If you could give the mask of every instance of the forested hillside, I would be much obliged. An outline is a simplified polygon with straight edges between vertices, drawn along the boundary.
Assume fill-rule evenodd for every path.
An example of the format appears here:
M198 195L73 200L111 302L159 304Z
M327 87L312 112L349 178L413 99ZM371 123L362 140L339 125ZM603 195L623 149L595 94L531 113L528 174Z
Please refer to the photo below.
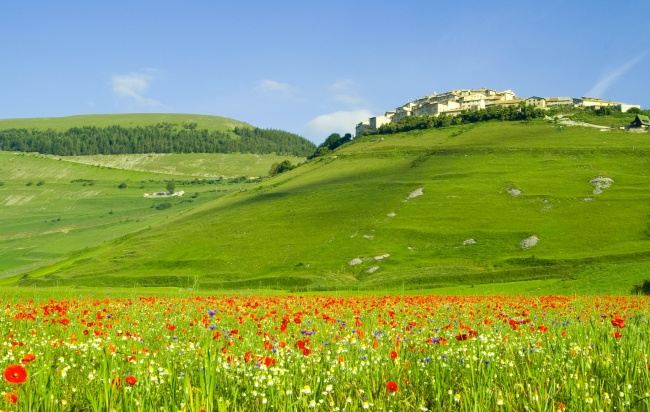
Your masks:
M199 129L196 123L185 123L180 125L169 123L156 123L158 124L129 127L117 125L102 127L91 126L73 127L66 130L49 129L45 130L18 128L0 130L0 150L28 152L67 156L79 155L157 153L255 153L264 154L268 153L289 154L297 156L307 156L315 151L315 145L304 138L282 130L236 127L232 133L216 130Z

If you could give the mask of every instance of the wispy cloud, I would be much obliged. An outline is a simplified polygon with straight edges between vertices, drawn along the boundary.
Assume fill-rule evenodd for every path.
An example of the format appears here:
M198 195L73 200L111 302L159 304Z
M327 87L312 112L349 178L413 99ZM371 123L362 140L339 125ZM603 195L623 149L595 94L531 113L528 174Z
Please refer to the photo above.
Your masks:
M274 96L285 99L290 98L297 98L300 92L299 89L289 84L280 82L273 80L268 79L264 79L259 82L255 89L259 93L269 96Z
M595 97L602 97L603 95L612 84L646 56L650 51L650 50L646 50L613 71L600 78L596 84L587 92L586 96Z
M314 142L324 141L326 137L333 133L341 133L339 134L349 133L354 134L356 125L362 121L366 120L372 116L372 112L366 109L347 111L339 111L327 114L319 115L307 123L304 134Z
M123 99L127 99L130 103L140 107L151 108L164 106L159 101L146 97L145 94L148 90L151 84L156 78L160 76L160 71L156 69L149 69L139 72L134 72L123 75L114 75L112 78L112 90L115 95Z
M346 79L334 83L329 86L329 90L333 93L333 99L340 102L344 103L350 106L356 106L364 103L367 101L361 96L360 96L356 90L356 84L353 80Z

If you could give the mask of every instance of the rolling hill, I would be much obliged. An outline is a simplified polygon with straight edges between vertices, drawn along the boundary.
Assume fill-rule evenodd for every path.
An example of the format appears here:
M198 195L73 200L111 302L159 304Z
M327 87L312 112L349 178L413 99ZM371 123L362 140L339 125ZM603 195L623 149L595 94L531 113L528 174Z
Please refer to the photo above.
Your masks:
M0 152L0 268L0 279L9 278L43 266L55 263L69 255L157 224L173 216L187 212L200 205L235 191L244 190L256 179L266 176L272 165L286 161L300 163L306 159L288 154L261 153L144 153L79 156L65 156L58 154L26 153L15 151ZM304 147L314 147L313 143L281 131L265 131L239 121L222 117L178 114L129 114L125 115L95 115L58 118L0 120L0 141L10 130L32 133L48 140L57 133L71 130L96 131L122 132L136 128L150 128L162 124L173 132L181 131L186 138L192 138L191 132L221 133L225 140L242 140L242 135L253 134L257 142L269 142L264 147L280 142L279 147L291 148L284 136ZM164 191L168 181L174 181L177 190L188 192L185 197L144 199L143 193ZM90 146L99 143L98 137L91 133L84 137ZM238 127L240 135L233 132Z
M525 123L486 123L362 138L345 145L329 156L313 160L289 172L211 200L127 236L82 251L55 265L34 270L10 282L24 286L164 286L235 290L245 288L287 290L418 290L434 288L439 291L505 293L628 293L631 286L650 276L650 140L647 135L613 130L606 132L580 127L560 127L544 120Z
M248 123L224 117L207 115L160 113L131 113L127 114L101 114L43 118L22 118L0 119L0 130L13 129L31 129L44 130L51 129L61 131L76 127L93 126L97 127L118 126L126 127L147 126L163 123L177 124L190 123L196 123L199 128L203 129L227 132L237 127L254 127Z

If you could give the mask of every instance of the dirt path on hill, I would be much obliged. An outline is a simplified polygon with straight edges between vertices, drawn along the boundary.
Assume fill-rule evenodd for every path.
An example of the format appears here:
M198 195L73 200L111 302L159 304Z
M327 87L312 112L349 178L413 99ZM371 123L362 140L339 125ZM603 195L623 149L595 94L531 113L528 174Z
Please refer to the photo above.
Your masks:
M611 127L592 124L584 122L580 122L572 120L566 118L562 115L557 115L557 122L562 125L571 126L575 126L590 127L594 128L599 129L603 131L611 130ZM548 120L553 120L551 117L547 117Z

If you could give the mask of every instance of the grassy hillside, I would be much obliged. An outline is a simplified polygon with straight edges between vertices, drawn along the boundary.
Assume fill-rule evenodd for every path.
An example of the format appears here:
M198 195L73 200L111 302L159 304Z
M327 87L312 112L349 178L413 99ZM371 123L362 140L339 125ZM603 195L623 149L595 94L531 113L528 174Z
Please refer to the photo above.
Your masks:
M244 190L252 185L247 177L265 176L273 163L289 159L294 163L305 160L286 156L229 154L225 155L212 154L95 156L84 158L71 158L9 152L0 152L0 278L7 278L57 261L69 255L159 223L174 216L188 212L198 206L233 192ZM143 193L165 191L168 179L176 182L176 190L184 190L187 194L181 198L144 199ZM127 188L117 188L123 182ZM167 202L171 207L163 208Z
M34 271L17 283L21 285L154 286L198 286L202 288L273 288L287 290L341 289L360 290L451 288L438 290L535 290L540 293L627 293L632 285L650 276L650 142L649 135L575 127L560 127L543 121L528 123L489 123L365 138L342 147L331 156L317 160L244 191L229 194L146 230L84 253L56 266ZM599 177L614 180L598 194L590 182ZM523 249L520 243L535 235L539 244Z
M228 154L213 153L215 154L142 154L120 155L70 156L51 156L64 161L117 169L121 169L160 174L164 175L206 178L222 177L231 178L239 176L254 177L266 176L273 163L289 159L294 163L299 163L305 159L288 156L248 154L233 153Z
M128 114L112 114L82 115L63 117L41 118L28 118L0 119L0 130L13 128L22 129L32 129L45 130L49 129L60 130L65 130L75 127L91 126L102 127L117 125L125 127L131 127L151 125L162 123L180 124L187 123L197 123L198 128L225 132L237 127L253 127L244 122L224 117L204 115L188 114L154 113L130 113Z

